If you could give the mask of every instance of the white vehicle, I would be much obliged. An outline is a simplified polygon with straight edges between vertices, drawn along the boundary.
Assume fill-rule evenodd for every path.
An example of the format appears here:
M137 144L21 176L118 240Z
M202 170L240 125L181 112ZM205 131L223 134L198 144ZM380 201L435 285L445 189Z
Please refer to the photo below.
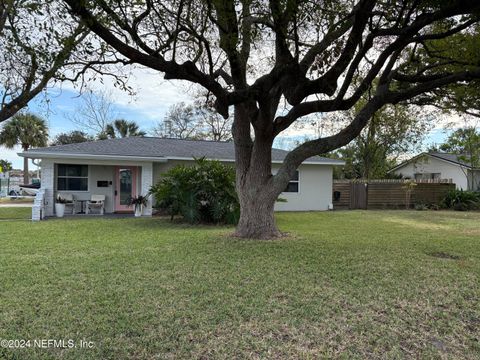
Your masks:
M11 188L8 194L11 197L34 196L38 193L40 186L40 184L32 184L28 185L22 184L24 185L16 185Z

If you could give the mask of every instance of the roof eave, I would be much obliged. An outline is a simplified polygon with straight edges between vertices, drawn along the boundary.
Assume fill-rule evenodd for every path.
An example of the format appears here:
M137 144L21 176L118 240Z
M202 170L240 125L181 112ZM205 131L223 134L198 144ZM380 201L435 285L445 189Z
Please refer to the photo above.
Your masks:
M426 155L428 155L428 153L423 152L409 159L404 161L398 165L391 169L386 172L389 173L401 168L413 161L421 156Z
M435 159L442 160L449 163L459 166L466 169L473 169L473 167L467 164L462 163L453 161L437 156L433 154L428 154L431 156L435 158Z
M301 164L318 165L336 165L341 166L345 165L345 161L305 161ZM165 157L169 160L177 160L188 161L196 159L193 157L185 157L171 156L167 156ZM233 159L219 158L210 158L206 157L207 159L212 160L216 160L222 162L235 162L235 160ZM274 164L282 164L284 160L272 160L273 165Z
M413 157L412 158L405 161L393 168L387 171L387 173L390 173L399 169L410 163L421 156L425 156L426 155L434 158L448 163L454 165L458 166L462 168L470 170L472 169L474 170L472 167L458 162L451 161L429 153L424 152L420 154Z
M108 155L73 153L51 152L27 151L26 152L16 153L20 156L34 159L49 158L59 158L64 159L68 158L75 159L100 160L133 160L142 161L165 162L169 160L176 160L189 161L194 160L194 157L177 157L173 156L157 157L128 156L126 155ZM321 165L344 166L346 162L342 161L330 161L306 161L301 164L314 165ZM210 159L217 160L223 162L236 162L232 159L217 158L219 159L207 158ZM284 160L272 160L272 163L277 164L282 164Z
M75 159L98 160L112 160L143 161L162 162L166 162L169 160L164 157L157 157L137 156L115 155L106 155L74 153L64 153L56 152L58 153L46 152L27 152L17 153L19 156L33 159L52 158L58 158L63 159L68 158Z

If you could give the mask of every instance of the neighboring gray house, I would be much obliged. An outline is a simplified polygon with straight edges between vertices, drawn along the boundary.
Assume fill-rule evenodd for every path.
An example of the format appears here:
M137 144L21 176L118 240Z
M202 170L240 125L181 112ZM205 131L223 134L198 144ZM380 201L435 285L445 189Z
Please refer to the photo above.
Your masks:
M406 161L389 171L389 173L400 175L405 178L418 179L451 179L456 185L457 189L470 190L480 190L480 169L474 168L466 162L461 160L463 156L454 154L434 152L420 154Z
M54 213L54 200L57 194L68 193L74 195L77 200L89 200L92 195L105 195L105 212L131 212L132 208L127 206L127 199L131 196L147 194L151 186L160 180L163 173L177 164L192 164L195 158L205 157L209 159L215 159L227 164L234 164L234 144L229 142L200 141L143 137L130 137L31 149L18 155L34 159L41 159L41 186L45 189L46 215L51 217ZM341 161L319 157L312 157L302 163L297 174L281 197L288 201L276 203L276 211L328 210L332 202L332 182L333 166L345 164ZM280 149L272 149L272 162L273 172L277 171L288 152ZM152 204L151 200L142 215L152 215Z

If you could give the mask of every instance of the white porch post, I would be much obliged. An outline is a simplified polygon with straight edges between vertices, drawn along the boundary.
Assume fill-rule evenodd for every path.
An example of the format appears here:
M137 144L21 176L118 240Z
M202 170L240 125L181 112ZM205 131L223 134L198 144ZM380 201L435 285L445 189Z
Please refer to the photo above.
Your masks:
M41 164L41 188L45 190L45 199L44 197L45 205L45 216L53 216L54 214L54 163L52 160L46 159L42 159Z
M151 163L147 163L149 164L142 165L141 180L141 194L144 195L148 194L152 185L153 185L153 164ZM147 204L143 211L143 216L152 216L152 200L150 197Z

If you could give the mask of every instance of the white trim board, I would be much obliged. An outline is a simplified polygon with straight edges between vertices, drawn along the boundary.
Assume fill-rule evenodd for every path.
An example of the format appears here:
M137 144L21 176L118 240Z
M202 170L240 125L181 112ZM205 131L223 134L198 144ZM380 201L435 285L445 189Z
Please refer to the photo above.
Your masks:
M116 160L139 161L166 162L169 160L176 160L191 161L196 160L192 157L178 157L174 156L156 157L129 156L113 155L82 154L74 153L29 152L24 152L22 153L18 153L19 156L24 157L38 159L44 158L71 159L83 159L87 160L91 159L98 160ZM317 162L313 161L305 161L301 164L314 165L323 165L342 166L346 163L342 161L328 161ZM206 158L210 160L216 160L222 162L235 162L235 159L213 158ZM282 164L284 160L272 160L272 163L277 164Z

